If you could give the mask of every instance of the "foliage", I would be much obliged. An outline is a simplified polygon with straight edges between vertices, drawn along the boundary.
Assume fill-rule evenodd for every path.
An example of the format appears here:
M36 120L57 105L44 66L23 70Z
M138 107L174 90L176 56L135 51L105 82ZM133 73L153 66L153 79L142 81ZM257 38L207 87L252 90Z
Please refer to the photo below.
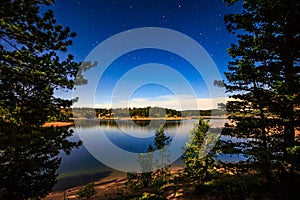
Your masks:
M72 109L70 108L58 108L56 113L54 114L56 115L48 116L47 122L48 121L49 122L66 122L70 121L70 117L74 114L72 114Z
M224 199L228 200L241 199L297 199L300 193L297 189L300 180L298 175L289 179L289 182L275 182L271 184L266 184L263 177L256 174L249 174L246 173L242 174L237 174L233 175L225 174L220 174L216 175L213 179L195 185L195 189L193 195L198 197L194 199Z
M150 186L153 178L154 163L153 162L153 155L154 154L150 153L154 151L154 149L150 144L145 154L143 153L140 154L138 158L138 161L141 166L141 173L127 173L127 180L128 178L127 184L126 184L128 188L132 189L133 191L137 191L142 188L144 188Z
M200 183L195 186L195 194L204 196L210 194L207 196L222 196L222 199L267 199L267 190L266 186L262 186L262 179L256 176L246 175L236 175L232 176L224 174L211 180Z
M212 109L210 110L187 110L181 111L182 115L182 117L186 117L195 116L197 117L202 116L212 116L212 114L218 116L224 115L224 111L220 109Z
M132 117L130 118L142 117L149 118L147 117L156 118L162 118L167 117L165 118L178 117L203 116L211 116L212 114L217 115L224 115L225 106L221 102L219 105L219 109L205 110L192 110L178 111L173 109L154 107L150 107L150 106L142 108L135 108L137 107L129 108L117 108L109 109L99 108L93 109L95 108L73 108L73 117L78 118L90 118L101 117L105 118L118 117Z
M137 193L140 189L150 187L153 189L153 192L157 192L167 183L167 179L170 174L169 171L169 161L167 160L168 156L168 147L171 141L169 136L165 136L164 129L165 128L161 127L155 131L154 146L150 145L149 146L146 153L141 153L138 158L138 160L141 166L141 173L127 173L127 180L128 178L127 186Z
M181 116L181 112L173 109L162 108L158 107L152 107L148 106L150 107L141 108L137 108L133 107L134 108L129 108L129 113L130 117L145 117L158 118L171 117L175 117L175 116L179 117Z
M152 107L148 106L150 107L140 108L117 108L111 109L95 108L97 109L91 108L73 108L73 113L75 118L79 118L81 117L88 118L101 117L105 118L118 117L129 117L133 118L138 117L143 117L147 118L149 117L154 118L175 117L179 117L181 116L181 112L173 109L154 107Z
M99 112L95 111L95 109L93 108L72 108L72 113L74 118L83 118L92 119L96 117ZM106 112L101 116L110 116L111 114L111 110L108 110L104 109Z
M97 193L95 189L94 188L94 183L90 183L85 186L81 188L77 191L78 198L81 199L89 199Z
M156 173L156 177L154 180L154 182L159 189L161 187L168 181L166 180L169 175L169 171L170 161L167 159L170 157L170 153L168 150L169 145L171 144L171 140L170 137L165 135L164 130L165 132L164 127L160 127L155 133L154 144L154 151L155 149L158 153L157 157L158 168L159 168L157 172Z
M67 49L72 43L72 39L76 34L70 31L70 28L57 24L52 10L46 10L53 0L17 0L13 1L3 0L0 4L0 36L1 40L0 47L0 122L0 199L38 199L44 197L52 188L56 182L57 175L56 171L61 161L58 155L62 149L69 154L73 147L79 146L81 142L70 142L66 139L73 134L68 128L41 127L49 118L58 117L67 120L68 116L62 116L61 110L69 108L72 102L55 96L54 91L58 89L65 90L72 89L79 64L73 60L73 56L66 54Z
M184 170L188 177L192 178L190 179L204 180L208 177L209 173L209 169L212 168L213 164L213 151L207 150L209 148L209 144L206 144L206 140L210 140L206 138L205 139L205 135L209 135L208 131L210 126L208 121L207 123L204 119L200 118L199 119L198 124L196 124L194 128L190 133L190 138L188 142L186 144L186 148L184 148L185 152L182 158L185 164L185 166ZM213 137L213 135L210 136Z
M144 192L141 197L136 197L131 200L165 200L166 198L160 196L155 194L151 194L146 192Z
M249 168L258 170L270 182L273 172L281 177L288 173L293 173L297 164L294 156L297 155L288 153L288 149L290 149L297 145L297 140L295 140L295 127L299 126L300 70L299 72L300 42L300 28L297 21L300 17L300 5L297 1L275 0L277 1L269 0L264 1L256 0L251 1L245 0L243 3L243 9L241 13L229 14L225 16L225 20L228 31L237 35L238 40L238 44L232 44L228 51L229 54L233 59L228 66L229 71L225 73L228 83L224 83L227 90L236 101L229 101L226 107L231 119L234 123L230 125L224 130L224 134L244 139L227 149L228 152L241 153L248 157ZM237 1L225 0L230 6Z

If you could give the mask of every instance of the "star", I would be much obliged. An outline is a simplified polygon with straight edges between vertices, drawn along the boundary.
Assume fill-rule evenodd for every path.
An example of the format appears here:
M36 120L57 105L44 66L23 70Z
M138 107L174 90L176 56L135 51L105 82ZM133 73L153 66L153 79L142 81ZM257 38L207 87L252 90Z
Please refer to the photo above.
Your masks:
M221 31L223 29L221 27L217 26L216 29L216 31Z

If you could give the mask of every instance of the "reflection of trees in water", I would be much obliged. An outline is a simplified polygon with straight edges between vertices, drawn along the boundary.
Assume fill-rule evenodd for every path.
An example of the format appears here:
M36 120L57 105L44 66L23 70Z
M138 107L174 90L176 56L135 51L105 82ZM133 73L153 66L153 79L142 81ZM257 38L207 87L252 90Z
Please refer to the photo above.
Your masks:
M158 129L162 124L166 128L175 128L181 126L186 122L188 121L184 120L151 120L128 120L108 119L103 119L99 120L97 119L93 120L79 119L75 119L75 126L78 128L98 127L100 126L105 127L120 128L124 127L125 128L131 128L135 126L149 128L154 130ZM211 127L223 127L224 125L224 120L222 119L213 119L208 121L212 122L211 123Z
M100 120L100 123L99 121L100 126L110 127L129 128L136 126L145 127L156 130L158 128L162 125L164 125L165 128L171 128L178 127L181 125L181 121L179 120L166 121L162 120Z
M75 126L75 127L79 128L86 127L92 127L99 126L99 120L95 119L96 120L90 120L80 119L76 119L74 120Z
M130 128L136 126L149 128L154 130L158 129L162 124L166 128L171 127L171 128L175 127L179 127L181 124L181 120L167 120L169 121L161 120L121 120L111 119L91 120L82 120L76 119L75 122L75 126L78 128L84 128L100 126L104 127L121 128Z

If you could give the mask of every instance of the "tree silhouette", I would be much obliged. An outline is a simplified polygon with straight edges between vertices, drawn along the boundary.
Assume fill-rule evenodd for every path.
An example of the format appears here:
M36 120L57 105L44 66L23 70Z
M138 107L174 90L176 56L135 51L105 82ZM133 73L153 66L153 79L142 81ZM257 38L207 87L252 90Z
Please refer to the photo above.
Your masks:
M45 8L51 4L53 0L31 0L25 1L17 0L13 1L3 0L0 4L0 36L1 40L0 47L0 94L1 98L0 105L0 174L1 178L0 185L0 199L38 199L44 197L52 188L56 182L57 175L56 171L61 161L57 154L62 150L69 154L73 147L80 145L80 142L70 142L66 139L73 134L68 128L42 127L43 123L50 117L62 115L61 110L69 108L72 102L53 95L55 89L70 90L74 84L74 77L78 71L79 63L73 61L73 56L66 54L67 49L72 43L72 39L76 34L71 32L69 28L56 23L53 12L49 9L42 13L41 8Z
M236 143L232 152L241 153L248 157L252 167L262 173L267 180L271 181L271 177L273 173L281 176L288 172L293 172L296 165L295 160L296 153L291 153L290 149L297 149L298 142L295 137L295 127L299 126L299 98L300 78L299 74L300 40L300 28L297 21L300 17L300 5L297 1L281 0L277 0L273 1L269 0L264 1L256 0L251 1L245 0L243 3L243 9L241 13L231 14L225 16L225 20L228 31L237 35L238 44L232 44L228 51L229 55L234 59L228 64L228 70L225 74L228 81L225 85L227 90L236 101L229 101L226 107L231 120L236 123L228 125L223 133L240 138L247 138L241 142ZM234 4L237 0L224 0L230 5Z

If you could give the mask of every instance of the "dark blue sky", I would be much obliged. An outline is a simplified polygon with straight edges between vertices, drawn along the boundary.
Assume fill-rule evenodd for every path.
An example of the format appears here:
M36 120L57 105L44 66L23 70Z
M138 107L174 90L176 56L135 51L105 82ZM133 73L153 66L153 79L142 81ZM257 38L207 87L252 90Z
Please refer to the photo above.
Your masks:
M227 70L227 64L230 58L227 54L226 50L230 45L236 41L235 37L227 32L224 22L224 14L236 12L240 12L240 7L236 6L232 7L228 7L220 0L81 0L57 0L53 8L57 21L63 25L68 25L77 35L71 48L69 53L75 54L76 60L83 61L92 49L109 37L126 30L143 27L161 27L175 30L187 35L197 41L209 54L214 61L224 78L223 72ZM147 51L139 51L130 53L115 61L111 68L108 69L101 81L106 83L106 86L97 89L102 99L96 102L99 103L109 102L109 98L104 98L104 96L111 96L109 91L113 90L113 86L124 73L136 65L154 61L158 63L174 66L174 62L177 63L177 70L187 78L194 87L204 87L203 82L191 67L183 67L189 64L177 56L167 52L149 50ZM149 91L160 91L147 97L154 96L170 95L172 93L164 91L156 86L156 90L150 87L145 87L132 96L145 97ZM198 98L206 97L210 97L204 91L197 93Z

